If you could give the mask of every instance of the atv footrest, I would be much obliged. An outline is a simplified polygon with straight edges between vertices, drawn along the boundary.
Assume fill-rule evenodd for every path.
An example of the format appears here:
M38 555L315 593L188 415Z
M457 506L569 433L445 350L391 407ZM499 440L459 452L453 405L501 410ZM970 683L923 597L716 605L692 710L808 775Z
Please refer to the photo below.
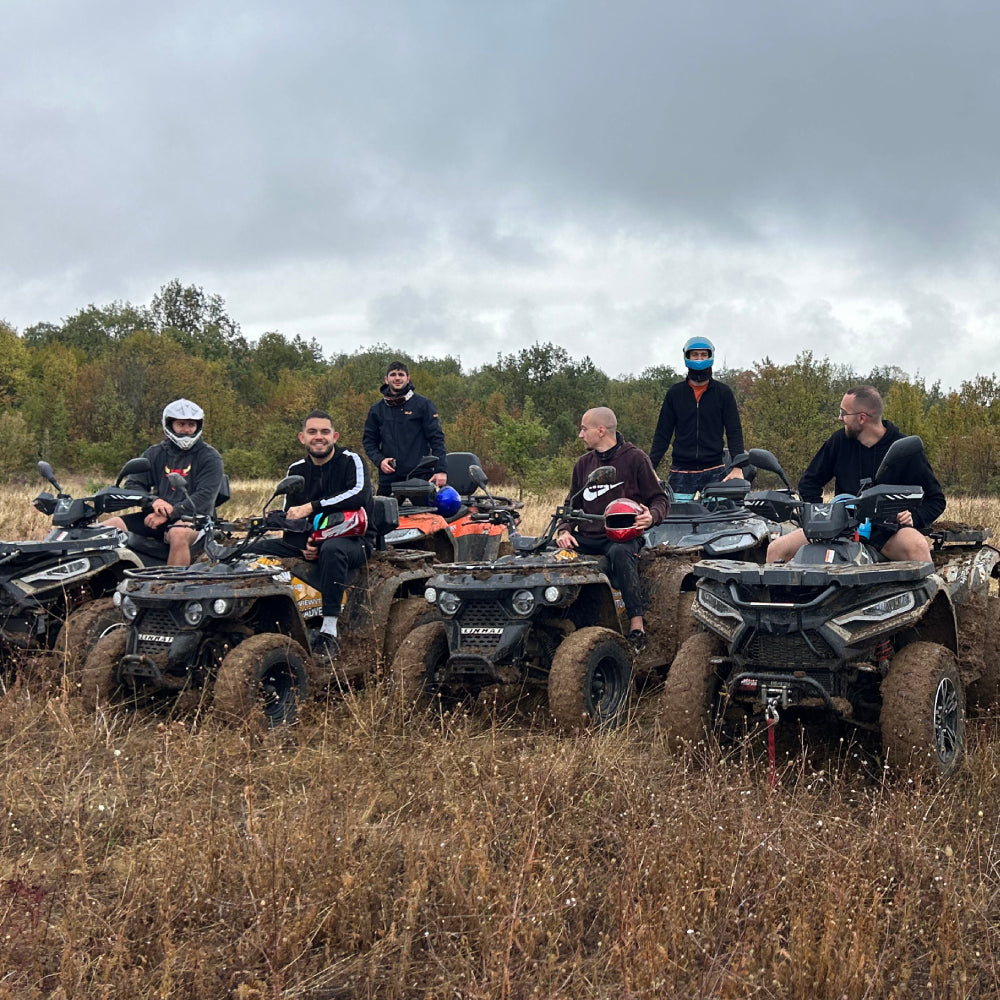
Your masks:
M153 658L140 654L125 654L120 660L120 672L122 682L131 683L136 687L136 682L146 685L152 684L162 689L179 690L186 686L189 681L187 676L178 677L164 672Z

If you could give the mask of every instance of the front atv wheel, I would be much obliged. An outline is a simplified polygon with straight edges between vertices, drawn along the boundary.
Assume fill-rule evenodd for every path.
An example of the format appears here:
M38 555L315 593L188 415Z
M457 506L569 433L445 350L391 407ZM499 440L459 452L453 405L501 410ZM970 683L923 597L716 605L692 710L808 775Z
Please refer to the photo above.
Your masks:
M226 655L219 668L214 690L213 706L218 714L238 719L248 719L259 704L262 709L264 721L271 728L296 722L298 703L305 698L308 689L306 664L308 656L300 644L285 635L266 633L247 638Z
M965 753L965 693L954 654L944 646L929 642L913 642L897 653L881 686L882 704L880 723L883 748L889 769L900 775L927 770L947 778L957 769Z
M632 682L632 659L625 639L613 630L595 626L580 629L566 637L559 645L553 657L548 679L548 695L550 712L560 726L571 730L586 726L597 728L613 728L622 722L627 712Z
M119 676L119 663L126 650L127 633L125 629L116 629L98 638L87 657L81 673L81 691L85 707L90 711L94 711L100 705L107 705L113 702L120 689Z
M384 667L391 665L401 644L419 625L427 623L434 615L434 609L421 597L408 597L395 600L391 605L384 633L382 648L382 663Z
M448 657L448 643L444 625L439 622L432 622L417 627L401 643L392 662L392 674L393 684L399 698L404 706L414 705L424 708L437 693L439 686L436 681L436 673Z
M70 614L60 629L56 640L55 649L65 656L64 672L71 677L79 672L98 640L105 634L115 629L124 630L124 623L120 612L115 608L111 598L103 598L88 603Z
M712 715L721 686L721 679L712 658L722 653L722 644L714 634L703 632L688 637L681 646L669 670L660 700L661 716L668 741L676 749L705 740L714 725Z

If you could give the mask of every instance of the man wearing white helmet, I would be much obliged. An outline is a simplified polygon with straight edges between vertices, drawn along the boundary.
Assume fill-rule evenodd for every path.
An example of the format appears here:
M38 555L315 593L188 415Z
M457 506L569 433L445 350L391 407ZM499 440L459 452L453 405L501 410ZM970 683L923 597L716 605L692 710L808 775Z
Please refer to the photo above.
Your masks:
M694 494L709 483L741 476L741 468L734 468L726 475L724 461L725 438L731 457L744 451L742 427L735 398L730 388L712 377L714 346L707 337L698 336L688 339L683 349L687 378L669 388L662 404L649 456L655 470L674 439L668 483L676 493Z
M177 399L164 408L161 421L165 436L163 441L148 448L142 455L150 460L151 469L148 474L129 477L125 485L139 487L157 493L151 512L142 512L112 518L107 522L125 531L166 541L169 549L168 565L187 566L191 561L191 545L197 537L198 531L178 518L185 512L207 515L213 514L223 479L223 464L219 452L202 440L204 413L201 407L186 399ZM170 484L167 478L170 473L178 473L186 479L191 504L182 513L174 508L183 498Z

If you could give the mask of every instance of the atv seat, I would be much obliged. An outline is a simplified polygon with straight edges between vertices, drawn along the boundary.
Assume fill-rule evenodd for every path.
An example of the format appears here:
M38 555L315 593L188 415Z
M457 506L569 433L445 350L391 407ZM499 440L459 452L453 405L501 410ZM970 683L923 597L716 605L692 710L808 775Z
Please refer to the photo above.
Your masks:
M481 465L479 458L472 452L454 452L446 455L448 485L452 487L463 497L471 494L475 490L475 485L469 473L469 466L474 465Z

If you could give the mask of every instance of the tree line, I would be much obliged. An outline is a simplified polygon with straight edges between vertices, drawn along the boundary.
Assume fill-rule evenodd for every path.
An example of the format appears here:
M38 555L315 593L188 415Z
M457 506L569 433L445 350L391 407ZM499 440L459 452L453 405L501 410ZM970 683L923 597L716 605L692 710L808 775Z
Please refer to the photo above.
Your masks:
M457 357L430 358L387 344L325 357L318 342L270 331L251 342L228 314L222 298L175 280L162 287L147 307L120 302L88 306L59 324L39 323L20 332L0 320L0 480L33 478L35 461L43 457L59 470L108 475L161 436L160 417L164 404L183 395L206 409L206 439L221 451L230 477L275 478L301 453L295 437L304 413L319 407L331 412L344 444L360 451L364 417L379 391L387 362L398 357L408 363L416 390L437 403L449 448L479 454L492 479L513 481L530 491L565 485L581 447L576 438L579 417L588 406L609 405L617 414L623 436L648 451L665 390L684 375L669 366L649 367L636 376L609 377L588 358L573 358L562 346L541 342L466 371ZM862 382L875 385L885 397L886 416L907 433L920 434L946 491L990 494L1000 489L1000 384L995 375L980 375L947 393L894 367L863 371L803 352L787 365L766 358L747 370L718 370L713 374L733 387L740 408L747 446L771 449L795 482L822 441L838 427L837 414L843 391Z

